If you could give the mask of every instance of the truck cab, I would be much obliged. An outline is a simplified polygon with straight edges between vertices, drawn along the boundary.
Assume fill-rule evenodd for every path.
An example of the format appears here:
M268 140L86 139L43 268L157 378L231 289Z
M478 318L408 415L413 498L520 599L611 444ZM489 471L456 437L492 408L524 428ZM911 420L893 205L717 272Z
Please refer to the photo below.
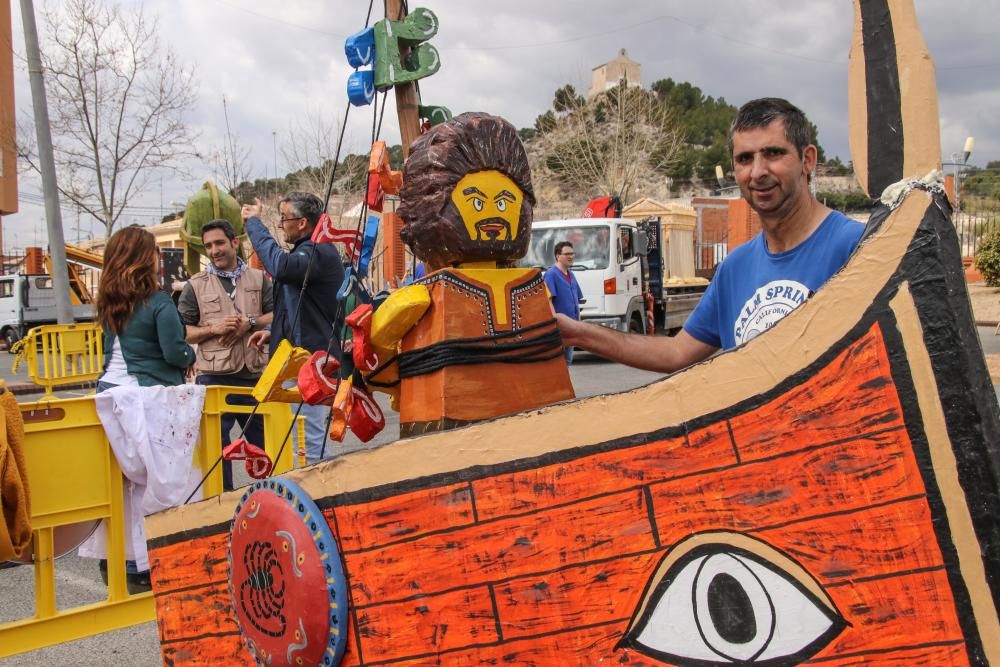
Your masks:
M537 221L532 224L532 237L528 252L518 265L544 269L554 264L554 248L557 243L568 240L573 246L576 255L571 270L577 278L584 296L584 301L581 305L581 319L618 330L646 333L646 321L641 258L645 255L645 235L640 233L634 221L620 218L580 218L564 220Z
M0 276L0 337L6 344L8 349L32 327L57 322L56 300L51 276L46 274L15 274ZM72 308L74 321L93 321L93 305L89 303L73 303Z

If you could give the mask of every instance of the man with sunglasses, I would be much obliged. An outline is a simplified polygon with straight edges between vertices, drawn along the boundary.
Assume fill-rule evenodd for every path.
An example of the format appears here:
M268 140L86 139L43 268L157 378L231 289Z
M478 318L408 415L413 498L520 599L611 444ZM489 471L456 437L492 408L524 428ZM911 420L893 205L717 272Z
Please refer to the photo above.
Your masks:
M283 249L260 220L261 206L259 199L242 207L242 215L250 241L261 262L274 281L274 313L270 331L260 331L251 336L250 343L261 346L269 341L271 355L283 339L312 352L326 350L339 360L341 356L339 336L334 334L342 329L344 314L339 312L337 294L344 280L344 268L338 249L331 243L313 243L311 236L323 212L323 203L316 195L304 192L289 192L279 203L279 225L290 250ZM300 412L306 419L306 446L307 462L313 463L319 460L326 440L328 406L302 404Z

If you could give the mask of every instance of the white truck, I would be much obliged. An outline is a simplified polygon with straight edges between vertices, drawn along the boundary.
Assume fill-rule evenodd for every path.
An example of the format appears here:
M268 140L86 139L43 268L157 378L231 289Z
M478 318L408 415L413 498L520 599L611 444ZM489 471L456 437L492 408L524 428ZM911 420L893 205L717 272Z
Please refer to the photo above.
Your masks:
M573 244L575 256L572 268L585 298L581 306L581 319L618 330L639 333L652 333L654 328L669 331L679 328L698 302L708 282L701 279L665 281L663 277L664 258L659 256L659 232L655 224L642 231L634 220L623 218L580 218L533 222L532 237L528 252L518 265L545 268L554 264L554 245L565 240Z
M57 322L56 302L51 276L46 274L15 274L11 275L0 275L0 338L6 343L8 351L30 328L44 324L53 324ZM92 303L73 303L72 308L74 322L92 321L94 316Z

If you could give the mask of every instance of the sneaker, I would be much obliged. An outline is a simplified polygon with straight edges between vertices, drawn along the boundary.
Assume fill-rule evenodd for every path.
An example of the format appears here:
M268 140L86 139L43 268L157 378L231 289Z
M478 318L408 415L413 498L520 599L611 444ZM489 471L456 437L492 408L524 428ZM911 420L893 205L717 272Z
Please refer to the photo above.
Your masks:
M130 595L151 591L151 584L149 570L137 573L127 573L127 589Z

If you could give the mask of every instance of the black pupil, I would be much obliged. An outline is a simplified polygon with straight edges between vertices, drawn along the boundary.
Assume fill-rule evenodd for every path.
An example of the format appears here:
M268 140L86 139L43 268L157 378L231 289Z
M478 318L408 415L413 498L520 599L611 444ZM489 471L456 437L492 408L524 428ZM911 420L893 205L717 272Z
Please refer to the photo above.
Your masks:
M718 573L709 584L707 599L711 620L718 633L724 640L733 644L744 644L754 639L757 633L756 621L752 603L742 585L733 576L723 573Z

